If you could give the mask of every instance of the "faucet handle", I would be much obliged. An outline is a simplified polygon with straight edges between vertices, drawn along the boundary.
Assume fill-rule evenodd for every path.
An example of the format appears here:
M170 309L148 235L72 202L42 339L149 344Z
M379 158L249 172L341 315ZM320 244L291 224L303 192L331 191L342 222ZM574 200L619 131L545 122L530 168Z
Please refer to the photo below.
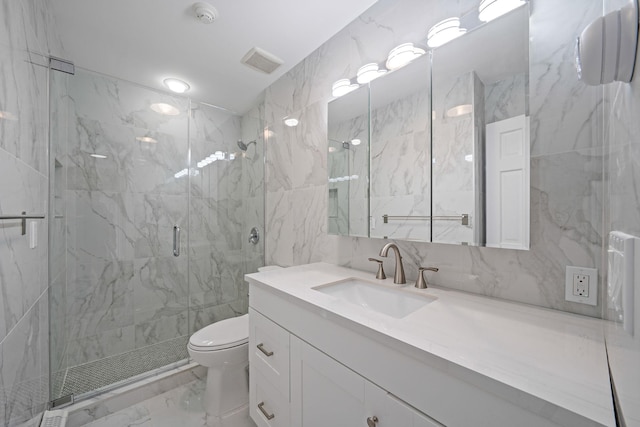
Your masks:
M419 289L425 289L429 286L427 286L427 282L424 276L423 272L426 271L432 271L436 272L440 270L439 269L435 267L419 267L419 271L418 278L415 284L415 287Z
M378 270L376 274L376 279L382 280L387 278L383 269L383 261L378 259L372 258L368 258L369 261L376 262L378 263Z

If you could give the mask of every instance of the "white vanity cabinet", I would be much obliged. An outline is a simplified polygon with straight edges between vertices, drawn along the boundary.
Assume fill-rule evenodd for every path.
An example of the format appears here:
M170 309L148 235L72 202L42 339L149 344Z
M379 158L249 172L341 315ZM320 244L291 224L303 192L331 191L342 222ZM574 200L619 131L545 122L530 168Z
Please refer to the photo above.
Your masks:
M442 426L375 385L343 365L293 335L291 341L291 418L293 425L307 427L324 427L328 425L336 427L368 426L385 427L433 427Z
M441 425L302 340L254 310L250 310L250 408L252 420L260 427L281 427L285 426L304 427L343 427L361 426L390 427L435 427Z
M250 392L251 416L259 427L368 426L367 419L376 427L446 426L503 427L614 427L615 422L601 321L445 290L429 289L430 303L400 319L317 290L328 285L358 280L396 292L420 292L398 287L391 280L372 282L371 274L322 263L246 275L250 288Z

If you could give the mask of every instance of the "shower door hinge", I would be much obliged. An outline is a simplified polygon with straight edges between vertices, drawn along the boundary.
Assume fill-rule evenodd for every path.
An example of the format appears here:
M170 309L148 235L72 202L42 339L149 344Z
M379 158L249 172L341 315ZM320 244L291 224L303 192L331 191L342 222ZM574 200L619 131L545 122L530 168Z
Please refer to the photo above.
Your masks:
M50 69L63 72L68 74L75 75L75 67L73 62L59 58L53 57L49 57L49 63Z
M70 394L53 400L49 402L48 408L49 410L57 408L64 406L70 405L74 403L74 394Z

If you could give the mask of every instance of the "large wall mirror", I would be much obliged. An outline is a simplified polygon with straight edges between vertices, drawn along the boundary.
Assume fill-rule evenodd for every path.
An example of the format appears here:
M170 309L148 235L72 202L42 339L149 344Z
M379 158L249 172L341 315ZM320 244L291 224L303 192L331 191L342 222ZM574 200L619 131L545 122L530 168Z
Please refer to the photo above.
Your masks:
M480 23L476 16L461 18L471 30L464 35L430 51L413 62L329 103L329 231L334 234L518 249L529 249L529 129L528 106L529 44L529 5L525 5L487 23ZM356 146L351 143L354 138L362 144Z

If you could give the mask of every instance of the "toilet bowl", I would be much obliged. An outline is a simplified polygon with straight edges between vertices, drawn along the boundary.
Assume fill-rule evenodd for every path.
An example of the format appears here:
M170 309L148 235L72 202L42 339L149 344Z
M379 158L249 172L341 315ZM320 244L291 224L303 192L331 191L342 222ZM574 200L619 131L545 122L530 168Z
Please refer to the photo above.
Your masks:
M207 378L204 404L207 414L219 418L224 418L237 412L239 408L248 405L249 392L248 387L248 339L249 331L248 314L234 318L231 318L214 323L199 330L191 336L188 345L188 351L193 361L207 368Z

